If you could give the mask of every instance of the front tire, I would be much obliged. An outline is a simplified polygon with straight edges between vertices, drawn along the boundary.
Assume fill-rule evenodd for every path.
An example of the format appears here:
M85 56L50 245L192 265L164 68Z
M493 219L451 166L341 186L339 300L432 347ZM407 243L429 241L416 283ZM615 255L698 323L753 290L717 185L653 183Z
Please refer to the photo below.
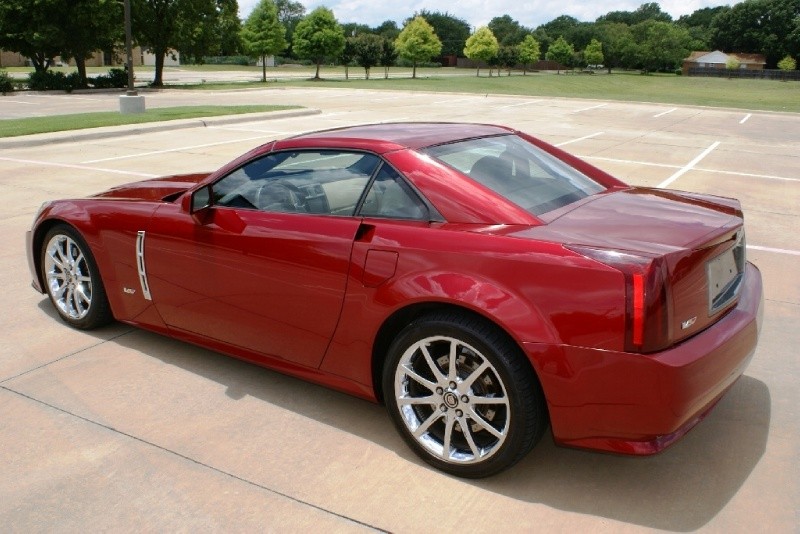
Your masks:
M390 347L383 377L383 390L388 411L399 432L415 452L429 464L453 475L470 478L486 477L506 469L520 460L540 439L547 425L547 413L538 380L520 350L499 328L481 319L458 313L435 313L420 318L403 330Z
M40 259L40 266L46 290L49 297L60 317L71 326L81 329L92 329L106 324L113 320L103 284L95 260L87 243L75 229L65 224L60 224L49 230L43 240Z

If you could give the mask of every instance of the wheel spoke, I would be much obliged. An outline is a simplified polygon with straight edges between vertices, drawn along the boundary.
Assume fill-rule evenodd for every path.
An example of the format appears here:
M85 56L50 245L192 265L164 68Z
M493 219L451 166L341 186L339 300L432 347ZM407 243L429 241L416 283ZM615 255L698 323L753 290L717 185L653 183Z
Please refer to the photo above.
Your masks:
M426 397L401 397L397 399L399 405L403 406L410 405L437 405L435 398L432 396L428 396Z
M408 365L404 365L403 368L407 377L412 379L429 390L434 391L437 385L421 376Z
M500 397L476 396L472 396L470 399L470 405L495 405L500 404L507 407L510 405L506 396Z
M68 287L66 284L63 284L58 286L58 287L53 294L53 298L57 301L61 301L63 299Z
M448 380L451 382L455 382L457 378L457 360L458 344L456 340L451 340L450 344L449 359Z
M453 426L454 426L456 419L452 415L448 414L446 418L445 432L443 442L442 456L445 460L449 459L451 446Z
M434 361L430 353L426 344L421 344L420 349L428 365L439 383L446 381L446 377L442 373L438 366Z
M471 429L465 418L459 418L459 426L461 427L463 434L472 453L475 459L479 458L480 454L480 450L476 444L472 435Z
M66 270L65 260L62 255L60 249L56 249L56 250L48 253L48 257L50 258L56 268L57 267L62 271Z
M468 388L472 387L472 384L482 375L484 371L490 368L490 364L484 360L481 365L468 375L463 381L463 385Z
M413 435L417 438L419 438L426 433L430 426L437 420L443 416L443 412L435 411L430 414L431 415L414 430Z
M86 293L85 288L81 286L77 288L75 292L76 300L76 308L78 308L82 311L86 309L90 305L91 301L90 297Z
M504 433L498 430L487 421L477 412L473 409L470 408L470 418L478 424L482 429L487 431L495 437L501 440L504 436Z

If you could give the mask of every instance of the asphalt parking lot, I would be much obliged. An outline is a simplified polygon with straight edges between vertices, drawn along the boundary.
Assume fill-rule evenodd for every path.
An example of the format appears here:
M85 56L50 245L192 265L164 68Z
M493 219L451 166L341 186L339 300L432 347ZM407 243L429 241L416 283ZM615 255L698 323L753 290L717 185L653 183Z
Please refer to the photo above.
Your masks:
M0 187L5 203L1 215L0 267L8 290L0 320L0 523L5 531L367 531L417 532L492 531L638 532L643 530L733 532L797 532L800 497L800 424L798 387L800 328L800 115L584 100L309 88L220 92L172 91L146 93L147 106L256 103L301 105L320 110L312 115L203 125L144 133L121 127L98 139L83 139L72 133L43 136L27 145L0 141ZM91 333L73 330L58 320L48 301L31 289L23 237L43 200L91 194L121 183L164 174L212 170L262 142L306 131L365 122L434 120L488 122L513 126L552 142L632 184L673 188L740 198L746 214L748 257L762 269L765 286L765 320L758 351L744 376L704 422L660 456L628 458L555 447L549 436L516 467L491 479L462 481L435 471L416 458L396 434L382 407L119 323ZM0 98L0 117L118 109L117 95L18 94Z

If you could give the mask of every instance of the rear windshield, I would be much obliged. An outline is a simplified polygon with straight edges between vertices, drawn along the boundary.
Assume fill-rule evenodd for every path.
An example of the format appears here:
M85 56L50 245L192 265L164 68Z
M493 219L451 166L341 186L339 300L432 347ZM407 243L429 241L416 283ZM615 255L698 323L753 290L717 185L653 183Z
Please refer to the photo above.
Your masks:
M537 216L562 207L605 190L603 186L527 141L515 135L504 135L493 137L475 139L426 148L424 152L461 172Z

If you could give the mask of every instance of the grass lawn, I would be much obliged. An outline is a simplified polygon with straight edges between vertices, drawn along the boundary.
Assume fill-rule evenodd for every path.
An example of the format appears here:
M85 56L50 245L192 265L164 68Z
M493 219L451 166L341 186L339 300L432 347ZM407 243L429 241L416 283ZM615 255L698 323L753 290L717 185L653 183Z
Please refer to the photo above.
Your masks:
M789 112L800 112L800 83L765 80L728 79L666 75L615 74L577 75L530 74L526 76L516 73L510 77L504 76L436 77L417 79L383 79L382 74L370 80L293 81L277 82L281 85L302 86L317 86L429 91L445 91L487 94L525 95L535 97L571 97L607 100L647 102Z
M298 106L246 105L248 106L190 106L147 109L143 114L122 114L118 112L101 112L0 120L0 137L7 137L108 126L113 126L204 117L275 111L290 109L298 109Z
M643 75L630 72L599 73L594 75L538 73L530 73L525 76L515 70L510 78L504 71L501 76L488 77L488 72L483 68L480 77L474 76L475 70L445 68L439 69L418 69L418 79L410 79L410 69L392 67L389 80L383 78L383 69L379 67L372 68L370 81L363 79L363 68L350 67L350 80L343 80L343 68L324 67L321 72L324 81L314 81L301 77L293 79L280 78L283 73L307 73L309 79L314 73L313 67L280 67L266 70L270 87L281 86L325 87L423 91L430 92L462 92L466 93L522 95L534 97L566 97L734 108L741 109L800 113L800 83L765 80L752 80L677 76L670 74ZM265 87L261 82L218 83L211 82L195 85L173 86L177 88L210 90ZM255 67L237 67L235 70L259 69Z

